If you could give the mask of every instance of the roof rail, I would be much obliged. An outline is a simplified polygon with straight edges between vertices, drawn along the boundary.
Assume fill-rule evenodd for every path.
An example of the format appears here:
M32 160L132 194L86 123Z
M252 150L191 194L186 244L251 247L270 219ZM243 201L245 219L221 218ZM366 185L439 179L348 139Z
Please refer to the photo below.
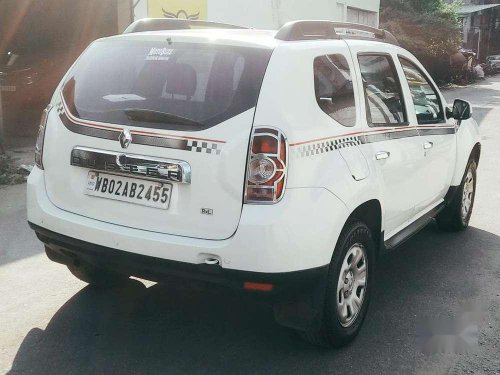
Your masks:
M379 39L385 42L393 44L398 44L397 39L389 31L376 28L365 25L353 23L328 21L300 20L286 23L276 34L274 38L286 41L314 40L329 39ZM349 33L349 31L368 33L373 34L373 37L362 36ZM340 32L339 28L347 32Z
M177 30L181 30L201 28L237 29L246 29L246 27L222 23L205 21L191 20L168 18L144 18L135 21L129 25L123 33L124 34L148 31Z

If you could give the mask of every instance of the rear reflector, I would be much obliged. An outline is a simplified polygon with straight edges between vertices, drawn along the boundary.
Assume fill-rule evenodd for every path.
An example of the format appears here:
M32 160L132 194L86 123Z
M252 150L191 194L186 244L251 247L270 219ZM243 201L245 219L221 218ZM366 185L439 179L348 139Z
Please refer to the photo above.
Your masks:
M244 289L249 290L260 291L264 292L268 292L272 291L274 287L273 284L263 283L248 282L244 282Z

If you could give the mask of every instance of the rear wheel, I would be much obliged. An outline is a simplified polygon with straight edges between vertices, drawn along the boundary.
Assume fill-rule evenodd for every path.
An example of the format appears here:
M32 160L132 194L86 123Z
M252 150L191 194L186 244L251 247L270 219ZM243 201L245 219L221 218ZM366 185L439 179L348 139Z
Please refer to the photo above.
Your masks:
M461 184L455 195L445 208L436 218L439 228L446 231L460 231L465 229L468 227L474 204L476 187L477 169L477 165L475 160L468 161L469 162Z
M357 221L346 226L343 231L336 246L330 267L327 283L325 301L322 321L319 329L313 331L301 332L301 336L308 341L316 345L336 347L344 346L353 340L360 330L368 309L374 272L374 259L375 247L370 230L364 223Z
M78 261L74 264L67 266L71 273L76 277L92 286L100 288L115 287L124 284L128 279L128 277L102 268L96 267L92 265L87 263L83 263Z

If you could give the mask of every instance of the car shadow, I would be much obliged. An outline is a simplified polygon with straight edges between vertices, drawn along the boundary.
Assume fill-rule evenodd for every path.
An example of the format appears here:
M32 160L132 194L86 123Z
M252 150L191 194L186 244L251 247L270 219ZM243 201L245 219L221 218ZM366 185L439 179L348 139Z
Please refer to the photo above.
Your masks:
M441 233L433 224L396 251L381 257L378 266L376 287L369 312L362 331L354 343L347 347L336 351L314 347L304 342L293 332L274 323L271 307L247 297L225 290L175 282L155 285L147 288L137 280L131 280L124 288L100 291L87 286L67 301L53 317L45 330L34 328L27 334L15 357L10 373L63 374L204 373L350 373L376 370L385 373L413 373L417 362L424 358L417 348L415 327L419 318L448 312L456 307L454 301L477 297L482 281L475 273L465 271L480 268L497 267L494 256L500 249L499 236L474 228L462 233Z

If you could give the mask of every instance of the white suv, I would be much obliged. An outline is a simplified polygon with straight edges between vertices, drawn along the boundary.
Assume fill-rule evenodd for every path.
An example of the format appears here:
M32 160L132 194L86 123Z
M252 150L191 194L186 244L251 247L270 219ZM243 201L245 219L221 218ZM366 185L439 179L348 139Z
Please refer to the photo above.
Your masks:
M236 289L273 297L276 321L301 332L303 337L322 345L340 346L352 340L360 329L368 308L378 253L395 248L435 218L439 226L449 231L467 228L473 205L480 149L478 125L471 117L470 104L458 99L451 108L416 57L396 45L395 38L387 32L359 25L317 21L295 21L276 32L239 28L226 25L154 19L133 23L123 35L97 40L86 50L62 80L42 118L36 150L36 165L28 180L28 221L44 244L49 259L66 265L75 276L95 286L117 285L131 275L157 281L172 275L226 285Z

